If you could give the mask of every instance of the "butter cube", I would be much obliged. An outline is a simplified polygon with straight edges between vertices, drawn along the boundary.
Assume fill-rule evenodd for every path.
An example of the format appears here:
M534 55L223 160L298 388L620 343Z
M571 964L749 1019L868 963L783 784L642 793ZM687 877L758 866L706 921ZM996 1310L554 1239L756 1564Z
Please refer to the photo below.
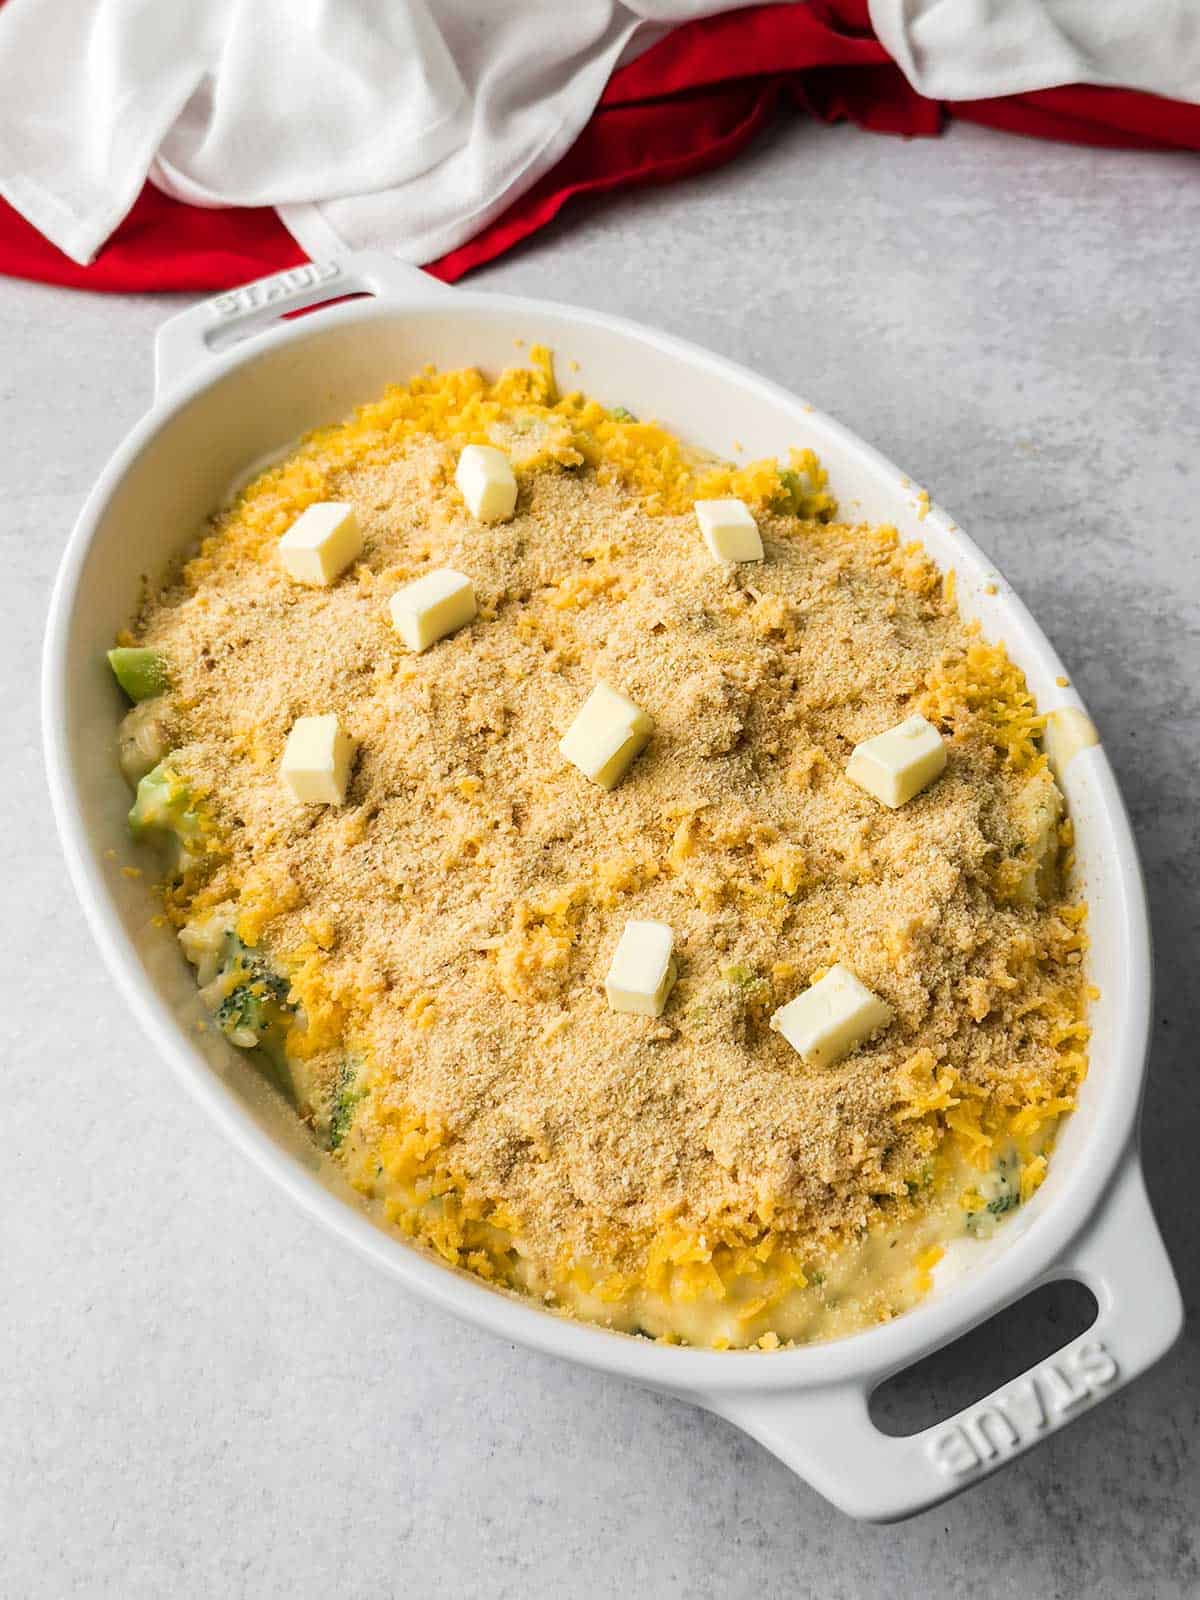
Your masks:
M770 1020L770 1028L780 1033L807 1062L815 1066L830 1065L841 1059L877 1030L890 1024L894 1015L891 1007L868 990L849 969L837 963L816 983L774 1013Z
M616 1012L656 1017L662 1014L677 972L673 951L673 932L669 925L653 920L628 920L625 925L613 955L605 981L605 989L609 1007Z
M462 627L477 615L477 605L471 579L450 569L437 569L404 586L390 598L390 611L394 625L406 646L414 652L422 652L439 640Z
M707 547L716 561L728 563L764 560L764 551L757 524L744 502L736 497L694 501L696 518Z
M287 739L280 768L281 776L295 799L302 803L343 804L357 742L340 728L336 714L301 717L295 722Z
M508 520L514 513L517 495L517 483L507 456L499 449L490 446L468 445L461 451L456 470L456 483L471 514L481 522L490 523Z
M892 809L901 806L933 782L945 768L947 760L946 747L938 731L926 718L918 714L909 717L895 726L855 746L846 768L846 777Z
M293 579L310 585L329 586L362 553L363 541L354 506L346 503L320 503L309 506L279 540L277 549L280 562Z
M559 752L587 777L606 790L614 789L648 741L653 730L653 719L626 696L603 683L597 683L559 744Z

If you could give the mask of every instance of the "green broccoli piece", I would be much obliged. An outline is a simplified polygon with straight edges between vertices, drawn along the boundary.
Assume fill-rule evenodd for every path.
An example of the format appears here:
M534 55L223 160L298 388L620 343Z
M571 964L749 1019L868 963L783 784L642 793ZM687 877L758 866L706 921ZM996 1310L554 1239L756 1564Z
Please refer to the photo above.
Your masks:
M613 408L610 413L613 419L622 422L637 422L637 417L625 407L620 405Z
M159 696L171 686L165 662L158 652L150 648L119 646L108 651L107 656L111 668L119 684L132 702L137 703Z
M260 1037L278 1023L282 1014L291 1015L292 1008L287 1005L289 983L277 975L263 971L251 971L246 981L231 990L221 1003L216 1014L217 1023L227 1035L248 1029Z
M811 486L806 477L792 468L779 468L780 489L771 500L772 508L783 513L797 513L802 505L806 494Z
M995 1221L1020 1205L1020 1166L1015 1156L1011 1158L1001 1157L996 1161L994 1176L995 1192L992 1198L986 1200L983 1208L968 1212L965 1222L966 1231L976 1237L989 1237Z
M200 813L192 807L191 789L185 780L164 759L141 778L136 789L134 803L128 815L129 828L135 841L142 842L158 834L173 836L181 847L182 854L177 865L183 866L188 855L194 850L199 855L204 829Z
M272 1081L292 1100L297 1101L297 1088L286 1052L286 1038L295 1016L295 1007L289 1002L290 982L271 968L264 957L243 943L232 930L226 932L222 976L233 981L216 1009L215 1020L223 1035L239 1049L258 1050L257 1058Z
M171 825L171 816L177 805L178 777L166 766L165 761L159 763L141 778L136 789L134 803L128 815L129 826L135 838L140 839L153 830L168 829Z
M351 1128L357 1107L367 1092L358 1086L359 1063L349 1059L342 1066L334 1093L329 1123L328 1146L331 1151L340 1147Z

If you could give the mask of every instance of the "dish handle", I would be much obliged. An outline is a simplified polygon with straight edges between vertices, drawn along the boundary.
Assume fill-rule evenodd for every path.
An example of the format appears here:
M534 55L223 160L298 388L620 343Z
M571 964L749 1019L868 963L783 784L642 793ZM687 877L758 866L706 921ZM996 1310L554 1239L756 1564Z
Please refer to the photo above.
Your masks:
M898 1368L820 1388L714 1396L701 1402L745 1430L847 1514L875 1522L892 1522L933 1506L996 1470L1142 1373L1170 1349L1183 1324L1181 1296L1149 1204L1138 1156L1129 1154L1100 1212L1052 1269L1021 1289L1021 1296L1044 1283L1072 1277L1092 1290L1099 1307L1095 1322L1085 1333L998 1390L944 1421L908 1437L888 1436L875 1427L868 1412L871 1392Z
M280 316L350 296L368 294L422 305L453 292L427 273L381 250L306 263L259 279L203 301L162 323L155 336L155 395L158 400L193 370L231 345L271 326Z

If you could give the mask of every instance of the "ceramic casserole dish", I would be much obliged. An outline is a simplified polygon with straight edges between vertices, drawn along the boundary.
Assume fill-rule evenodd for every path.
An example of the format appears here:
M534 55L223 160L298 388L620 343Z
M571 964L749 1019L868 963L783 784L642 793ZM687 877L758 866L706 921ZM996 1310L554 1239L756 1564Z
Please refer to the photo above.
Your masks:
M505 1338L689 1399L742 1427L850 1515L891 1521L936 1503L997 1468L1143 1371L1169 1348L1181 1326L1181 1299L1145 1193L1136 1138L1153 997L1148 916L1134 841L1110 765L1050 643L984 554L898 470L844 428L784 390L702 350L621 319L539 301L445 288L418 271L375 254L304 266L203 303L166 323L157 340L155 405L106 465L73 530L54 592L45 645L43 718L50 792L74 883L116 983L155 1047L229 1138L305 1209L413 1292ZM197 987L170 928L155 927L147 884L123 876L111 855L128 850L128 793L113 752L122 703L104 652L136 608L143 574L156 580L253 465L431 362L442 368L511 365L516 336L581 362L589 392L608 405L631 398L683 437L718 451L735 432L757 457L811 445L822 459L839 502L857 518L891 523L957 576L961 612L1007 646L1051 722L1057 774L1074 820L1081 889L1089 904L1090 976L1101 992L1091 1009L1091 1068L1041 1190L976 1251L971 1265L897 1320L832 1342L767 1353L668 1347L566 1319L441 1264L373 1223L291 1112L217 1033L197 1033ZM882 1382L1054 1279L1081 1280L1099 1303L1094 1326L1038 1366L947 1421L905 1438L883 1435L869 1418L869 1396ZM278 313L340 299L317 315L281 322Z

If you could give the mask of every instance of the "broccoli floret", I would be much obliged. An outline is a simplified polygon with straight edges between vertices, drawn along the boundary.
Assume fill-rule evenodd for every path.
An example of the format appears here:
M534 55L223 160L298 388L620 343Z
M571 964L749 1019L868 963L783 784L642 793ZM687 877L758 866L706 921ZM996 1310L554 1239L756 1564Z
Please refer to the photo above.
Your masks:
M991 1175L982 1187L986 1189L983 1206L968 1211L965 1222L967 1232L977 1237L989 1237L997 1219L1020 1205L1020 1164L1016 1157L999 1157Z
M134 804L129 813L128 820L131 831L139 838L149 831L169 827L169 817L178 789L178 781L175 774L162 761L141 778L137 784Z
M625 407L620 405L613 408L610 413L613 419L622 422L637 422L637 417Z
M232 990L221 1003L216 1014L217 1023L229 1036L240 1030L249 1030L259 1037L278 1023L280 1013L291 1014L291 1008L287 1005L288 983L274 974L253 975Z
M352 1125L357 1107L367 1092L358 1086L359 1063L349 1059L343 1065L339 1074L333 1097L329 1123L328 1146L330 1150L337 1150L343 1142Z
M825 521L836 512L836 500L826 486L826 476L811 451L793 452L793 463L787 467L778 467L779 487L770 502L775 511L808 519Z
M806 474L802 473L791 467L780 468L778 472L780 487L771 500L772 508L783 513L799 514L813 490L813 486Z
M109 664L120 686L132 701L136 703L161 695L171 686L165 662L158 652L150 648L121 646L107 651Z
M232 930L226 932L221 972L216 983L227 987L215 1010L215 1022L227 1039L239 1049L258 1051L257 1058L269 1077L294 1101L298 1099L297 1087L286 1051L286 1039L297 1009L289 1000L290 985L287 979L273 970L262 955L245 945Z
M137 786L134 804L128 815L129 826L135 840L141 841L154 832L173 834L186 851L199 844L203 831L200 815L191 805L191 790L185 780L164 759L141 778Z

